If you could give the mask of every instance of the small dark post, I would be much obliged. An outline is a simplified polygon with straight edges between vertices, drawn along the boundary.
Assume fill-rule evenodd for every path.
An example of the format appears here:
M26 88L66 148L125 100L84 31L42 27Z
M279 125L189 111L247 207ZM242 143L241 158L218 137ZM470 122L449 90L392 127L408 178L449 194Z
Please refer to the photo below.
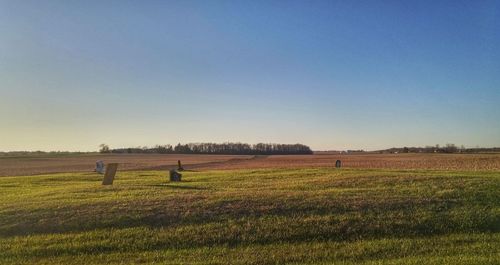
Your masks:
M178 160L178 171L183 171L184 169L182 166L181 162L182 161Z
M171 170L169 171L170 175L170 181L181 181L182 176L183 175L174 170Z
M336 168L340 168L341 166L341 160L336 160L335 166Z

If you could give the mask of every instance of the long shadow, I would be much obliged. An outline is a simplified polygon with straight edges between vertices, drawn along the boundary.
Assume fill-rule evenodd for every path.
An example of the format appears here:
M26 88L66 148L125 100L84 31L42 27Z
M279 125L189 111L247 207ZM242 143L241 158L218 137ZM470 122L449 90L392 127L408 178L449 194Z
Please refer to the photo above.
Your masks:
M159 227L174 227L188 225L192 225L223 222L232 219L238 220L244 218L257 219L264 216L287 217L301 216L314 215L323 216L356 212L373 218L379 225L371 227L363 223L364 219L354 218L349 226L326 230L319 234L310 234L306 233L301 236L302 239L323 237L329 239L335 238L344 240L361 236L386 236L411 235L418 236L456 232L500 232L500 216L494 215L479 219L473 224L464 226L461 219L456 220L448 216L447 212L456 207L466 206L462 203L431 201L412 204L403 201L398 203L384 203L377 205L349 207L341 204L333 206L317 206L303 207L296 205L283 204L273 209L262 211L243 205L239 208L225 202L207 207L198 208L193 204L192 214L184 217L185 209L180 209L168 211L162 211L160 215L154 213L138 217L131 215L117 213L115 218L107 220L101 220L92 218L64 224L57 224L41 225L29 222L8 227L0 227L0 237L5 237L40 234L78 232L100 229L115 228L127 228L140 226ZM433 219L413 220L411 216L413 212L420 209L434 211ZM169 184L149 185L174 189L201 190L209 188ZM397 223L392 221L382 222L383 217L394 211L403 215ZM66 217L54 213L42 218L55 220ZM74 210L70 207L66 209L57 209L61 214L69 213ZM101 207L100 212L108 210Z
M419 238L431 236L439 236L454 233L489 232L498 232L497 230L489 228L473 229L458 229L458 227L451 229L436 229L435 225L425 222L421 224L411 225L407 227L399 227L395 224L387 229L381 229L373 228L352 224L347 224L340 226L333 230L329 229L316 231L311 231L305 230L294 233L277 236L264 236L256 238L247 239L239 235L220 237L216 235L212 238L206 238L194 241L188 240L180 240L176 237L170 238L168 236L162 239L154 240L150 243L137 247L141 250L162 250L170 248L183 249L187 249L199 247L228 246L234 247L244 245L263 245L281 243L320 242L350 242L360 240L370 240L386 238ZM23 255L34 257L33 256L43 257L59 255L63 253L68 254L79 254L110 253L124 250L123 246L105 245L101 245L93 247L83 245L69 249L47 249L31 251ZM148 225L146 220L141 220L147 224L134 224L140 226L159 227L150 223ZM217 223L222 220L216 219L206 221L203 223ZM105 226L100 228L117 228L114 226Z
M180 185L166 184L154 184L150 185L146 185L144 186L157 187L163 187L175 189L179 189L194 190L206 190L210 189L205 187L187 186Z

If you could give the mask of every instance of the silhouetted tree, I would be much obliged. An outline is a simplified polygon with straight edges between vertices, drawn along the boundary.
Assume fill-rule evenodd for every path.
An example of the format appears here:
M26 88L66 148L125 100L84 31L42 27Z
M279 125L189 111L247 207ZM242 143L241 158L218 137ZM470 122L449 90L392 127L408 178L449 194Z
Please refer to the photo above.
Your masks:
M108 145L104 144L100 144L99 147L100 147L99 152L102 153L109 153L110 151L110 149Z

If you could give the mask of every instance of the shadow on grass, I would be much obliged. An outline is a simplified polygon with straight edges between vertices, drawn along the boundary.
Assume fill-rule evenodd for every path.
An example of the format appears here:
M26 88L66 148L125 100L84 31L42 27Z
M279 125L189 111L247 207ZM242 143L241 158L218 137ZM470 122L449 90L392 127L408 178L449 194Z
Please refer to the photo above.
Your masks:
M179 189L194 190L208 190L208 188L204 187L188 186L172 184L154 184L152 185L147 185L145 186L156 187L163 187L175 189Z
M253 219L256 226L264 230L247 230L243 227L250 220L235 220L227 221L213 219L202 222L207 226L180 228L176 232L175 228L183 224L156 225L143 219L140 225L136 222L136 226L141 227L149 226L150 228L169 227L174 229L166 232L160 232L150 239L149 244L141 244L133 245L135 251L152 251L170 249L185 249L205 247L224 246L235 247L253 244L264 245L291 243L289 244L308 242L337 242L367 240L373 240L387 238L397 239L418 238L433 236L440 236L453 233L498 233L491 226L462 229L458 227L445 228L441 226L446 220L442 223L437 219L421 222L417 224L408 223L401 226L399 222L385 224L387 226L371 226L364 219L357 219L342 223L331 223L330 225L320 226L306 222L297 225L293 219L286 225L272 225L272 222L262 222L257 219ZM106 244L100 243L104 236L96 236L97 243L93 245L77 245L70 247L43 248L23 253L24 257L50 257L65 254L99 254L123 251L123 244ZM150 236L158 231L146 231L127 234L127 237L134 236ZM242 230L226 229L227 224L236 224L242 226ZM117 229L116 225L108 227L100 227L97 229ZM121 228L135 227L131 222L129 225ZM281 233L267 233L274 230ZM118 237L122 234L118 233L112 236ZM208 226L216 229L206 230ZM288 225L293 226L291 230L287 228Z

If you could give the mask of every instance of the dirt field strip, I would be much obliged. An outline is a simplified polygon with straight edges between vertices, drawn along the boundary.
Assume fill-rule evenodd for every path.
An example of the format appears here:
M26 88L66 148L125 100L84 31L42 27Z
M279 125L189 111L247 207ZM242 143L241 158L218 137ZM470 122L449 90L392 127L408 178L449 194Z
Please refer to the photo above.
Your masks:
M249 155L209 155L147 154L108 154L104 155L95 154L91 155L43 156L17 157L0 157L0 176L32 175L37 174L72 172L93 172L96 160L102 160L106 163L120 163L120 171L137 170L166 170L177 167L177 161L181 160L186 169L195 170L218 170L264 168L314 168L335 167L335 161L339 159L342 163L342 167L350 168L383 169L406 169L484 171L500 171L500 154L357 154L349 155L327 154L303 155L273 155L269 156L259 155L255 156Z
M189 168L192 165L199 165L207 163L218 163L234 159L237 160L252 158L254 156L232 155L210 155L158 154L93 154L89 155L78 155L56 156L46 155L19 157L0 157L0 176L12 176L70 172L91 172L94 170L96 161L101 160L107 163L120 163L119 171L128 170L150 170L155 169L159 170L168 169L177 165L177 161L181 160L183 165Z
M342 167L352 168L401 169L452 170L475 171L500 171L500 154L362 154L344 155L322 154L320 155L276 155L259 158L239 160L233 160L222 162L202 164L196 167L199 169L240 169L263 168L312 168L335 167L335 163L337 159L342 160Z

